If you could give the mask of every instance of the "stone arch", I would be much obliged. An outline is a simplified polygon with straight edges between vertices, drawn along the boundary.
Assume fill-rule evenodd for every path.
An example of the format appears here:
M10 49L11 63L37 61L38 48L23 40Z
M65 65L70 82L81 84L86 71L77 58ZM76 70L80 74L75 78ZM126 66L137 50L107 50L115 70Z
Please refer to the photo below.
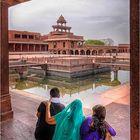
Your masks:
M92 55L97 55L97 51L95 50L93 50L92 53Z
M83 50L81 50L80 53L80 55L85 55L85 51Z
M70 54L73 55L74 55L74 51L72 50L70 50Z
M79 55L79 51L77 50L75 50L75 55Z
M57 54L57 51L55 50L54 49L53 54Z
M99 56L100 55L103 55L104 53L104 49L103 51L102 49L98 51Z
M63 49L62 54L66 54L66 51L64 50Z
M87 50L86 53L86 55L90 55L90 50Z

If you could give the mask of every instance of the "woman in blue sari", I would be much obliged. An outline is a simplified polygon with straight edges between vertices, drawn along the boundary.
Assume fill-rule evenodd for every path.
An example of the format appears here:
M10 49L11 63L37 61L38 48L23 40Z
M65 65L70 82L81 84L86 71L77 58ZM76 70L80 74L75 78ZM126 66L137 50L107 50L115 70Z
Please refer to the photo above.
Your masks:
M48 101L46 104L46 122L50 124L56 124L55 132L53 138L53 140L80 140L80 129L81 125L85 118L82 109L82 104L80 100L75 100L67 106L63 111L54 116L50 116L50 104Z
M80 131L81 137L82 140L112 140L111 136L115 136L116 134L115 130L105 121L106 111L105 107L101 105L97 105L95 106L94 106L92 110L93 110L93 115L89 117L86 117L86 118L82 124Z

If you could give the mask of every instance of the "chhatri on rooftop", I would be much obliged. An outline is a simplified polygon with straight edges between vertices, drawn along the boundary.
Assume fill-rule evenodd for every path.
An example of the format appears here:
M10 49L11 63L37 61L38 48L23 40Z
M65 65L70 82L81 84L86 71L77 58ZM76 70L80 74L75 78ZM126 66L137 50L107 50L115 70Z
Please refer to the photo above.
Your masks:
M60 22L61 24L65 23L66 24L67 23L64 17L61 15L57 21L58 25Z
M66 27L66 23L67 23L65 19L62 15L58 18L57 23L57 25L53 25L52 28L53 26L54 31L59 31L64 32L62 31L67 32L67 31L70 32L71 27L67 26Z

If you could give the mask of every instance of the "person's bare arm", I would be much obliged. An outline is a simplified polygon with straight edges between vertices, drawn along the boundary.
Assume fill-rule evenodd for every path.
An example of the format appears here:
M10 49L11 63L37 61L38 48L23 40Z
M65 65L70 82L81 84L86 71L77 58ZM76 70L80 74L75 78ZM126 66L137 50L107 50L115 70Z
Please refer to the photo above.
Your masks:
M53 115L52 117L50 114L50 102L48 101L49 102L45 102L46 107L46 111L45 120L48 124L56 124L56 122Z

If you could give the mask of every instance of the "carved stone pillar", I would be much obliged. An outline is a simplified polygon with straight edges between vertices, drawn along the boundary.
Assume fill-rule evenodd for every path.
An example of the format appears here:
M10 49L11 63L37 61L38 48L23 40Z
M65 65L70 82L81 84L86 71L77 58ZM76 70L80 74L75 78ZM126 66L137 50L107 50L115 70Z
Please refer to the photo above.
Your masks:
M27 44L27 52L31 51L30 50L29 44Z
M23 50L23 46L24 45L20 44L20 49L21 53Z
M8 6L9 6L7 2L3 1L0 1L0 108L1 106L0 111L1 109L0 116L1 120L0 121L3 121L9 119L13 117L13 112L11 106L11 98L9 92L9 69L8 52Z
M35 49L36 45L34 43L33 45L33 50L35 53Z
M130 72L130 115L131 133L131 140L139 140L140 138L140 30L139 32L140 28L139 22L140 24L139 13L140 8L139 10L140 1L138 0L130 0L130 36Z
M40 44L39 46L39 50L41 53L42 49L41 51L42 46Z

